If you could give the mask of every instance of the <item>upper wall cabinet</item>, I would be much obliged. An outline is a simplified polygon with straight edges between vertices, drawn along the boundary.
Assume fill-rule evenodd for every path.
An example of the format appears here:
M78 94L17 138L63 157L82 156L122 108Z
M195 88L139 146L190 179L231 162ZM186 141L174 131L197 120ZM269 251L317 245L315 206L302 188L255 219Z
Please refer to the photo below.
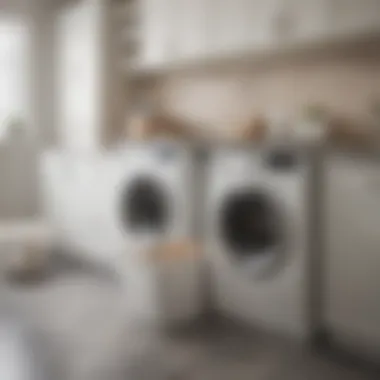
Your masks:
M167 0L160 1L158 0L140 0L140 38L141 46L140 53L142 64L149 66L150 65L156 65L162 63L166 60L169 53L168 51L169 39Z
M140 0L140 16L141 66L151 66L160 65L186 59L199 58L206 55L208 47L207 42L207 8L208 4L202 0Z
M278 13L274 26L278 38L278 42L285 41L291 42L292 44L300 42L325 42L345 40L354 40L359 37L366 35L380 34L380 0L278 0Z
M146 67L170 63L191 61L213 57L222 57L235 52L242 52L271 45L275 36L274 29L274 22L278 12L278 3L284 0L144 0L140 0L141 32L141 65Z
M167 65L201 61L210 58L227 58L276 50L299 44L325 42L347 37L352 38L370 32L380 32L380 0L135 0L140 2L141 20L141 54L140 65L146 67L157 66L161 68Z
M327 3L329 22L329 28L332 34L338 36L352 36L354 37L363 34L371 34L380 32L380 0L325 0Z
M210 42L208 30L209 13L210 9L210 3L208 3L203 0L165 0L172 2L173 18L170 24L172 32L176 39L176 41L172 43L175 47L174 58L182 59L198 59L207 56L210 48Z
M265 47L272 44L275 36L274 33L273 24L277 14L279 0L258 0L254 1L248 0L213 0L214 8L213 16L209 23L210 27L209 34L210 42L210 51L219 55L221 55L232 52L239 52Z
M310 41L320 38L325 33L328 19L327 15L326 0L223 0L214 0L219 6L215 6L216 11L213 18L210 22L214 42L213 47L218 53L239 52L251 52L274 49L300 41Z
M275 29L278 43L285 42L295 43L300 42L310 42L324 38L327 32L328 26L328 15L327 0L282 0L278 9L278 13L275 22Z

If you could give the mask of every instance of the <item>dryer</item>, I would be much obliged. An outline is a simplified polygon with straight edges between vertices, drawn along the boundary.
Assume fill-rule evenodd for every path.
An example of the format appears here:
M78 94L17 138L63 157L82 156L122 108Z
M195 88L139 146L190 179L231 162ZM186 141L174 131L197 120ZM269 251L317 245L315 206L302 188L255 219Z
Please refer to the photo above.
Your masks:
M121 150L106 153L103 160L103 181L100 185L103 189L103 201L104 226L109 234L114 237L114 243L121 251L130 245L149 243L162 240L191 238L193 233L195 210L194 204L196 167L192 149L183 145L165 141L152 143L130 143Z
M215 306L219 312L258 327L304 338L309 333L309 322L307 306L308 288L307 264L308 258L308 183L311 159L306 152L283 146L259 148L225 147L213 150L208 167L208 187L206 193L206 249L208 262L211 272L212 293L216 302Z
M195 238L196 217L199 213L198 207L199 183L197 179L199 166L196 159L196 151L190 146L169 141L157 141L148 143L129 143L120 150L106 153L103 161L102 174L102 191L103 223L102 238L105 244L117 254L116 268L130 295L129 300L133 299L138 303L137 308L147 315L155 313L157 297L157 267L153 267L147 253L158 243L169 241L188 241ZM177 315L172 317L177 319L189 318L200 312L201 303L198 277L202 262L195 260L185 268L180 269L181 275L174 285L183 296L182 300L172 298L177 305Z
M194 232L196 206L195 197L196 183L195 179L197 166L194 159L195 153L190 147L172 142L162 141L153 143L132 143L124 145L122 149L112 151L94 152L50 151L44 153L41 162L43 200L45 213L59 232L60 239L66 247L83 255L88 255L111 263L121 256L127 259L137 255L124 255L126 251L141 249L161 240L170 240L191 239Z
M324 201L324 244L325 248L322 273L323 285L323 305L322 316L329 338L338 345L370 360L380 362L380 304L379 300L380 274L380 157L378 152L364 153L335 150L328 152L324 161L324 178L325 182Z

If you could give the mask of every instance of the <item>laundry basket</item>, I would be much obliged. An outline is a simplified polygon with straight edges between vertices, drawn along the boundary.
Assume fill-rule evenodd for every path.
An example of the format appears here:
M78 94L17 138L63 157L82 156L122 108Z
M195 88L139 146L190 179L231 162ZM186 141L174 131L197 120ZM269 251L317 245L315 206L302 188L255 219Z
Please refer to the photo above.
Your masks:
M156 245L149 250L148 257L150 261L150 269L152 277L152 285L154 289L156 313L157 319L160 325L164 327L177 327L191 322L195 320L199 317L201 312L202 298L201 280L200 276L201 272L201 264L200 249L197 245L189 241L183 240L160 243Z

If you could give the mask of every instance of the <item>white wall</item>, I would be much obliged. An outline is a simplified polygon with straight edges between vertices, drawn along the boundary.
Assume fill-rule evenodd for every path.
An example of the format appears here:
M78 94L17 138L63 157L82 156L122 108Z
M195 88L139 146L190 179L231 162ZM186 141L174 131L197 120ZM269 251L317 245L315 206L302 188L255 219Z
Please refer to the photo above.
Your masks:
M0 222L7 220L13 219L32 218L39 215L39 192L38 169L38 154L35 146L29 142L13 141L12 143L8 142L7 144L0 147Z
M0 140L0 221L33 217L39 213L39 170L38 166L39 152L42 146L51 139L53 110L51 106L52 92L51 59L52 59L50 39L51 33L49 29L51 20L48 16L51 10L43 0L0 1L0 16L19 20L27 27L26 46L21 61L25 70L19 78L10 81L18 85L5 90L3 94L9 102L9 106L15 105L16 116L21 117L25 128L23 135ZM10 76L12 76L12 68L11 64L10 69ZM16 78L18 73L14 72Z

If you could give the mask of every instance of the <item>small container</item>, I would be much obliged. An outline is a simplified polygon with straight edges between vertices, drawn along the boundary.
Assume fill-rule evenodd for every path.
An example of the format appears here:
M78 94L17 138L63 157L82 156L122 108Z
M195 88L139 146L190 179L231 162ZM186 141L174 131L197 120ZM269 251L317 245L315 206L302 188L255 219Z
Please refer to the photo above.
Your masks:
M200 277L201 268L200 249L197 245L187 240L180 240L159 244L151 250L150 254L152 274L154 279L153 283L155 288L157 315L159 324L163 327L176 327L194 321L200 316L202 293Z
M248 123L238 130L237 138L242 141L261 142L266 139L269 129L268 123L265 118L261 116L257 116Z

